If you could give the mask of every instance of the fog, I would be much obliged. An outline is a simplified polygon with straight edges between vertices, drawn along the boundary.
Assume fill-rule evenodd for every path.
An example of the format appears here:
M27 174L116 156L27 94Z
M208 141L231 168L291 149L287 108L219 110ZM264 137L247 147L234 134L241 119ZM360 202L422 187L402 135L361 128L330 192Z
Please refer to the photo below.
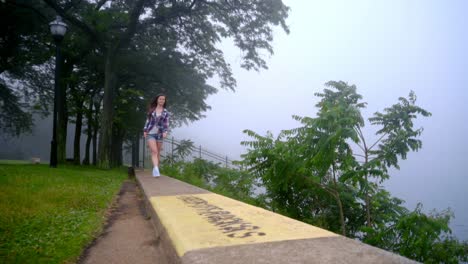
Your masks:
M468 82L468 34L467 19L464 13L468 6L467 1L313 1L284 1L291 9L288 24L292 33L288 35L278 29L275 33L274 48L275 54L271 57L266 54L269 69L258 72L249 72L239 68L241 52L228 41L221 43L238 83L235 93L223 90L207 99L212 108L203 119L186 126L173 129L172 135L179 139L189 139L215 152L237 159L245 150L239 142L250 139L241 132L246 128L263 135L270 130L275 136L282 130L297 127L298 123L292 119L292 115L313 116L317 113L315 93L321 91L328 80L341 80L355 85L368 106L362 114L367 117L397 102L399 96L407 96L412 89L418 97L417 104L431 112L432 117L418 119L416 126L425 128L422 135L423 147L419 152L409 154L406 160L400 162L400 170L391 170L391 178L383 184L393 195L406 200L408 209L414 209L418 202L423 202L425 210L452 208L456 216L451 225L457 237L468 240L468 207L465 203L468 186L468 174L465 168L468 163L468 121L465 103L468 99L468 93L465 87ZM367 125L365 132L370 139L375 130ZM214 78L211 85L219 86Z
M291 115L313 116L317 113L315 93L322 91L325 83L331 80L340 80L356 85L368 106L362 113L367 119L374 113L394 104L400 96L407 96L412 89L418 97L417 104L431 112L431 117L417 119L416 126L425 128L422 136L423 148L418 152L409 154L406 160L400 162L400 170L391 169L391 178L383 184L395 196L405 200L408 209L414 209L418 202L423 202L426 213L433 209L442 210L450 207L456 213L451 226L457 238L468 240L468 207L465 203L468 181L466 165L468 161L468 121L465 103L468 99L468 93L465 87L468 82L468 26L468 19L464 17L468 2L462 1L351 1L289 1L283 1L292 8L288 22L291 32L288 36L279 29L275 31L274 56L265 55L269 69L258 72L249 72L239 68L241 53L228 40L220 44L238 82L236 93L222 90L217 94L209 97L207 102L212 108L203 119L186 126L172 129L171 135L178 139L189 139L211 151L237 159L246 151L239 142L250 139L241 132L246 128L263 135L269 130L276 136L282 130L300 126ZM39 121L33 135L25 135L17 139L0 139L0 158L16 158L38 156L47 161L49 155L51 118ZM73 126L69 126L67 157L72 157ZM371 139L375 129L367 125L364 131L367 138ZM211 83L215 88L218 84L214 78ZM83 134L82 144L87 140Z

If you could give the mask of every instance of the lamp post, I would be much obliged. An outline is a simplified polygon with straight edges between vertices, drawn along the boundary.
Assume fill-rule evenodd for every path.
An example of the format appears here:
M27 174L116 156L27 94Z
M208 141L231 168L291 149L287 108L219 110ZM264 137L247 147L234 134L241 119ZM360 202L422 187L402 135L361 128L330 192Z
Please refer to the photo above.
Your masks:
M54 92L53 120L53 134L51 143L50 160L50 167L57 167L57 115L58 97L59 85L59 81L61 61L60 44L67 30L68 26L63 22L61 17L57 16L55 20L49 23L51 33L54 39L56 47L55 69Z

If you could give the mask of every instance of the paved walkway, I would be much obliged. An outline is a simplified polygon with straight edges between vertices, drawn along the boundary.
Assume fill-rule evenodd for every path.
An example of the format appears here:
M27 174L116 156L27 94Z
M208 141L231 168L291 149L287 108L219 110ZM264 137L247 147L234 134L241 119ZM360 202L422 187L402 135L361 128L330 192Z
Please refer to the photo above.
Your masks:
M134 181L126 181L121 189L116 206L112 210L103 234L87 249L81 257L78 263L83 264L100 264L104 263L123 264L129 263L134 264L158 263L163 264L169 263L165 258L165 254L162 253L155 235L153 226L145 210L143 197L139 189Z

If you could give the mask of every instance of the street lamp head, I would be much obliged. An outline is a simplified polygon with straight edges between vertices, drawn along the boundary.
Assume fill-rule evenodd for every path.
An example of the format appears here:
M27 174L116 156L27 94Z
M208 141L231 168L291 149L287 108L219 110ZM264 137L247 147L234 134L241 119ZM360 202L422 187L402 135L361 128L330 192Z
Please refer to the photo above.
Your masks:
M57 16L55 20L49 23L51 33L56 41L58 41L62 40L66 32L68 27L66 23L65 24L60 16Z

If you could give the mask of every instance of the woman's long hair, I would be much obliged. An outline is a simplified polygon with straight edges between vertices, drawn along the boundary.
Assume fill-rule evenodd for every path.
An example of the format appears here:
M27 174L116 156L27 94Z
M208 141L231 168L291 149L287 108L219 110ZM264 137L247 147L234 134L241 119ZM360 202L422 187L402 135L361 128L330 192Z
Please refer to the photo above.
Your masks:
M148 111L147 114L149 118L151 115L155 110L158 104L158 101L159 97L164 96L166 99L165 104L164 102L163 108L166 108L167 100L167 98L165 94L158 94L151 102L148 107Z

